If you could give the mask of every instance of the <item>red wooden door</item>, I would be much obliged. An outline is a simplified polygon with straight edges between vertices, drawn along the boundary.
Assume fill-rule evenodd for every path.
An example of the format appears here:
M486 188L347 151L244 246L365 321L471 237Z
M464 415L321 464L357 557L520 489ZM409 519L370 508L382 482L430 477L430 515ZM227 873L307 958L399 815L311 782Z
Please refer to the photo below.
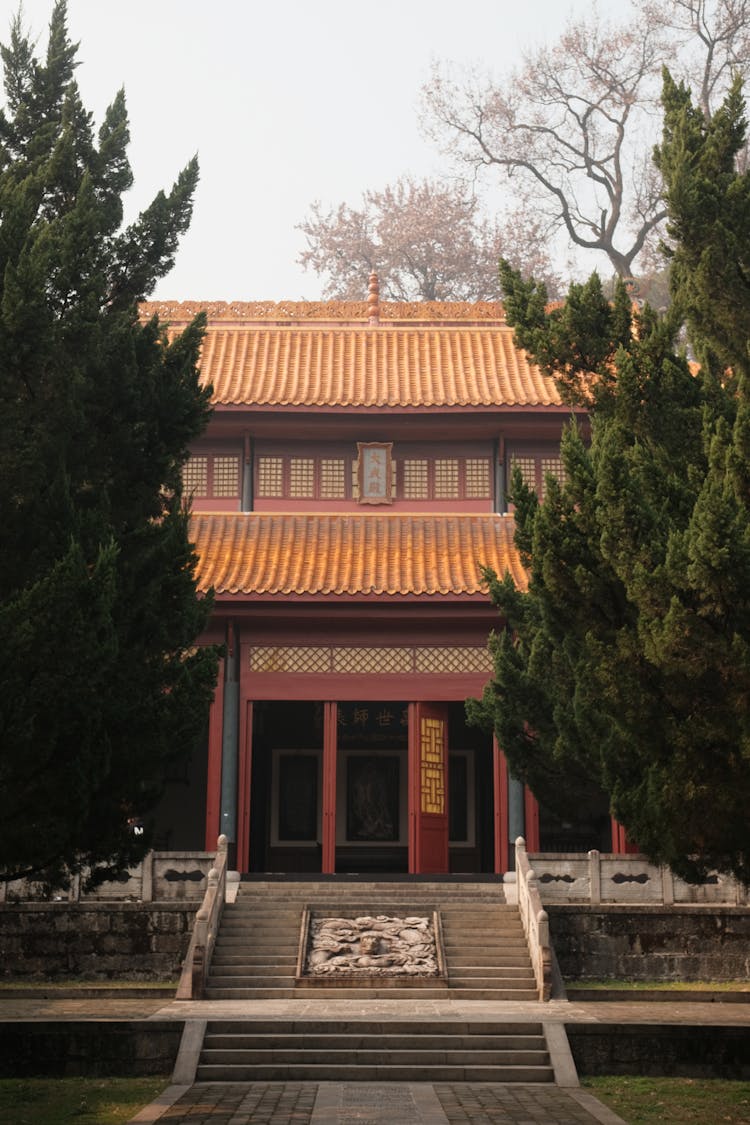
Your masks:
M409 747L409 871L416 874L449 873L448 774L448 721L447 708L438 704L418 703L411 705L411 717Z

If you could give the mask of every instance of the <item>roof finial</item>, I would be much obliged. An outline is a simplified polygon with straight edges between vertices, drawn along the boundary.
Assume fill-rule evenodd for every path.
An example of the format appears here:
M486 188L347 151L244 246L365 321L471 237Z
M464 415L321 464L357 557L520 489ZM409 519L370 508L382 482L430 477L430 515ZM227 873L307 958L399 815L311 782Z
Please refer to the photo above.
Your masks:
M380 306L379 303L379 286L377 273L373 271L369 277L368 310L367 309L369 323L374 325L379 323Z

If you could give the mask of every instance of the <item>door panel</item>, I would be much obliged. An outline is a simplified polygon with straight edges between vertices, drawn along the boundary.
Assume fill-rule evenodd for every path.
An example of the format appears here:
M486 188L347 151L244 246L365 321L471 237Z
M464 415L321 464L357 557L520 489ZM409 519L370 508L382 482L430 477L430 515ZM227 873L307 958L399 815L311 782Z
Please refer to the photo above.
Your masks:
M417 874L448 873L449 867L448 851L449 833L448 808L448 714L446 706L429 703L412 704L412 721L410 725L409 771L410 851L409 861L410 871Z

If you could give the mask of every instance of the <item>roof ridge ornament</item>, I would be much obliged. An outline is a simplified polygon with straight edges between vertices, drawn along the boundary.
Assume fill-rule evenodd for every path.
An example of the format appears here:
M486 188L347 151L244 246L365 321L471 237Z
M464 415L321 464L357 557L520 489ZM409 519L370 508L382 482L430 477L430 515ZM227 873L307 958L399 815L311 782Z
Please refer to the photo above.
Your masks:
M377 273L374 270L369 277L368 300L368 307L367 309L368 321L370 325L378 325L380 320L379 282Z

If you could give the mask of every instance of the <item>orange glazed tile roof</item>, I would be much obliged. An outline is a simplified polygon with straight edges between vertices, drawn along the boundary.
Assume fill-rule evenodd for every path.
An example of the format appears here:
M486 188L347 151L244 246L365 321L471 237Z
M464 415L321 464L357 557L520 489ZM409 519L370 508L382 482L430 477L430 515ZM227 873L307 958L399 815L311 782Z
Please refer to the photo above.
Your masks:
M514 346L512 329L504 325L460 327L450 326L374 326L339 327L327 325L253 326L224 326L210 325L204 341L201 364L203 382L213 383L213 402L222 405L321 407L447 407L560 406L561 401L554 384Z
M486 593L479 566L487 565L501 575L508 569L518 587L525 590L528 580L513 543L514 523L511 517L495 515L239 513L192 513L191 534L199 557L198 576L200 590L216 589L217 594L246 595L468 595Z
M140 307L142 316L157 314L171 324L174 331L205 307L209 317L201 358L202 381L214 385L213 404L234 407L358 408L426 408L561 407L561 400L554 383L515 346L513 331L505 322L502 306L496 303L380 303L380 322L368 323L365 302L207 303L193 302L176 304L151 302Z

